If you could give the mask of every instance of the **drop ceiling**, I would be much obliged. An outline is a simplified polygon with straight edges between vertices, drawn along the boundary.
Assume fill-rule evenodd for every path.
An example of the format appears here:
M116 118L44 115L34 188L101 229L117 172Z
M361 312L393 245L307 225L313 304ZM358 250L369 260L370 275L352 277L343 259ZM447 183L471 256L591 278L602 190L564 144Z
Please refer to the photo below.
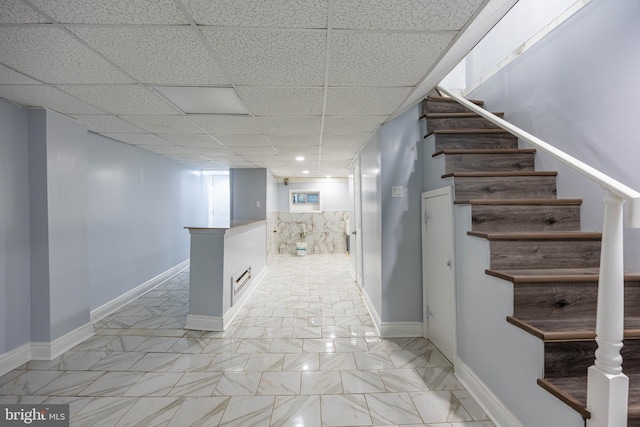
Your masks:
M86 124L89 130L201 169L268 167L277 177L299 177L305 169L313 176L345 176L352 160L378 126L420 100L506 12L516 0L55 0L3 0L0 4L0 97L25 106L49 108ZM156 87L231 87L249 113L244 115L186 114L162 96ZM296 156L305 156L304 162L296 161Z

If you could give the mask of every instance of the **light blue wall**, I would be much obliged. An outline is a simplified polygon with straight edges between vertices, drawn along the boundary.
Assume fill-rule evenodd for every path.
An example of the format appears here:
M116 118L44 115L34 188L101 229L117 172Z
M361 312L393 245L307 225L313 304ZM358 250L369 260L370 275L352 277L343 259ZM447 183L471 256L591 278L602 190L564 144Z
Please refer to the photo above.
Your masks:
M27 120L26 110L0 100L0 127L2 135L0 139L0 354L18 347L30 341L30 272L29 195Z
M349 183L347 179L321 178L314 181L302 182L289 182L288 186L283 183L278 183L278 211L289 211L289 190L320 190L322 199L322 209L325 211L351 211L353 208L353 204L349 194Z
M86 128L81 124L52 111L46 111L47 200L48 216L49 260L50 336L47 341L55 339L89 322L89 267L87 245L88 234L87 229L88 219L87 210L88 192L87 173L89 169L86 140Z
M362 268L364 289L379 318L382 314L382 293L381 248L382 240L381 163L381 145L380 132L378 129L360 153L361 176L362 222Z
M634 0L601 1L593 0L575 15L473 92L470 97L486 100L487 109L505 111L505 118L522 128L637 190L640 190L640 176L637 172L637 160L640 156L637 127L637 109L634 105L640 97L640 56L638 52L640 4ZM538 154L536 161L541 170L558 170L558 197L583 197L582 221L585 230L600 230L602 226L603 210L601 201L603 194L600 188L543 154ZM625 267L629 270L640 271L640 231L626 228L625 233Z
M415 106L381 128L381 198L382 216L382 322L422 322L422 312L421 219L421 206L422 174L420 118L419 106ZM401 186L404 191L404 197L392 197L392 186Z
M198 171L179 164L161 156L96 134L88 133L86 139L89 165L87 179L89 191L88 204L88 226L89 276L91 295L91 310L95 309L148 280L189 258L189 233L183 227L206 224L206 178Z
M261 168L235 168L230 170L231 202L231 220L243 220L248 219L259 220L266 219L267 215L267 169ZM258 201L259 206L255 206Z
M36 109L29 110L0 101L0 126L3 132L0 148L0 283L0 354L29 342L48 342L89 323L91 311L189 258L189 236L183 226L206 223L207 205L206 186L200 172L152 153L90 133L80 123L51 111Z

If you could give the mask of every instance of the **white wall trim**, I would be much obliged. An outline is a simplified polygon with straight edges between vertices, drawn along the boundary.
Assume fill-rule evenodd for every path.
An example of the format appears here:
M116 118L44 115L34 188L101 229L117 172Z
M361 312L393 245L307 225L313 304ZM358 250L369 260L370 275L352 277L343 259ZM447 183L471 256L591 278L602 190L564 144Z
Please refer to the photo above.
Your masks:
M59 356L73 347L81 343L94 335L94 331L92 323L88 323L50 342L31 342L31 360L52 360Z
M6 353L0 354L0 377L26 363L30 361L31 351L31 343L26 343Z
M470 367L459 358L456 358L454 366L455 375L471 395L474 398L497 427L525 427L516 417L476 374L472 370Z
M206 331L223 331L224 327L223 318L218 316L209 316L201 315L187 314L187 319L185 329L199 330Z
M90 316L91 322L94 323L102 319L143 295L188 267L190 260L188 259L143 283L103 305L91 311Z
M260 284L262 280L266 274L267 270L266 264L255 278L255 283L245 292L243 292L238 301L234 301L233 305L223 316L223 330L227 328L232 321L234 320L238 313L244 306L249 298Z
M578 0L529 39L519 46L480 77L474 81L466 88L462 92L461 96L465 97L497 73L523 54L538 42L589 3L592 0Z
M405 337L423 337L423 322L382 322L380 325L379 335L384 338Z
M371 318L374 324L374 326L379 336L381 336L380 331L381 319L367 293L363 286L361 288L361 296L363 300Z

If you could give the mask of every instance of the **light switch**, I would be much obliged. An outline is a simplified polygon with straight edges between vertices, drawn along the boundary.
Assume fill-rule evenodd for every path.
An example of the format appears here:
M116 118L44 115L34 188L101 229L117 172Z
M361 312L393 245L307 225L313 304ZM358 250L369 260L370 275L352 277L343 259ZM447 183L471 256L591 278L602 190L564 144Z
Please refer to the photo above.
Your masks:
M400 186L392 186L392 197L397 198L402 198L404 195L404 187Z

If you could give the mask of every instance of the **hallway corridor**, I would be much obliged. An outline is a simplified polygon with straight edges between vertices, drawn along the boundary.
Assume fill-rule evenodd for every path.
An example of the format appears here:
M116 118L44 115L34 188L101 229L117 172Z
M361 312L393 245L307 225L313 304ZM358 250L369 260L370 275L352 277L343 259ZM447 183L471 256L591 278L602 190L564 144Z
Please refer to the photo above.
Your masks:
M451 365L429 342L421 338L379 339L350 271L349 258L344 255L314 255L299 257L281 255L274 263L226 332L187 331L183 329L188 309L188 272L182 272L95 325L97 334L51 362L32 361L0 378L0 403L70 403L72 426L227 426L231 427L288 426L368 426L493 427L492 423L453 375Z

